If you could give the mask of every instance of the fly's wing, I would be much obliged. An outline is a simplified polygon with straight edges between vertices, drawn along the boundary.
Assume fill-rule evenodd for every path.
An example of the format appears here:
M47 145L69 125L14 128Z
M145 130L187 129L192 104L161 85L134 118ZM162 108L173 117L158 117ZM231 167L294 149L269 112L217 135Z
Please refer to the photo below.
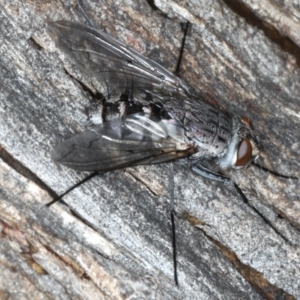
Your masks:
M123 93L127 90L134 93L137 91L149 91L162 98L162 94L189 94L188 87L177 77L157 63L145 57L133 49L123 44L105 33L83 25L66 21L60 21L49 24L50 34L53 40L55 40L57 46L62 49L65 54L74 59L82 71L92 76L96 76L99 81L106 86L108 90L107 94L109 95L111 91L116 92Z
M195 152L194 146L185 142L184 133L183 129L173 120L164 120L157 122L138 114L128 116L124 119L117 119L95 126L88 130L74 136L60 144L53 151L52 156L54 160L68 167L79 170L90 171L105 171L143 164L152 164L169 161L175 159L187 156Z
M154 61L145 57L135 50L123 44L107 34L101 31L80 24L67 21L60 21L49 24L49 31L52 38L67 57L83 72L89 76L94 77L102 86L106 87L106 96L126 93L139 101L149 99L153 101L162 103L171 116L177 120L182 120L186 110L195 111L194 105L197 105L196 110L207 110L210 106L221 107L212 99L204 99L199 93L195 94L183 81Z

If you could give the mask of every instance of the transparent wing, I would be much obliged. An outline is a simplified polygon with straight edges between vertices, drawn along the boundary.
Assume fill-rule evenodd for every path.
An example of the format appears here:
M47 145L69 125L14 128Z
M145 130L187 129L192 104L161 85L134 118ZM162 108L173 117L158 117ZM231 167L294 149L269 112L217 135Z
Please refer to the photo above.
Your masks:
M80 24L67 21L60 21L49 24L49 32L56 44L63 52L67 56L71 59L80 70L89 76L94 77L102 86L106 87L105 95L114 95L124 93L132 96L139 101L150 99L155 102L160 101L172 117L178 120L182 119L186 110L196 111L197 110L206 110L213 106L219 109L222 108L212 99L205 99L197 92L196 94L180 79L160 65L152 60L143 56L135 50L125 45L103 32Z
M54 160L73 169L89 171L105 171L143 164L153 164L172 160L187 156L195 152L194 145L186 143L183 130L174 120L163 120L158 123L139 114L127 116L125 119L117 119L92 127L92 128L74 136L60 144L53 151L52 156Z
M50 34L55 41L58 47L63 49L63 51L76 60L82 71L93 76L96 76L98 80L106 85L111 91L123 93L125 89L138 90L149 90L160 94L164 89L164 94L169 93L188 93L188 88L180 79L157 63L145 57L133 49L123 44L105 33L83 25L66 21L60 21L49 24Z

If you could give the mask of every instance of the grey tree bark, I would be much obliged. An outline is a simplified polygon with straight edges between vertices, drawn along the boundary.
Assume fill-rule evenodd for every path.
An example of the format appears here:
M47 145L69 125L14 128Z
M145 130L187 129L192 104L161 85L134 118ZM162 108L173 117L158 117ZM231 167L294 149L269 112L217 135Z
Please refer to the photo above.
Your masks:
M182 38L181 22L189 21L192 27L187 39L180 76L209 99L214 99L229 111L249 116L260 135L263 150L259 163L276 173L253 166L247 169L228 174L241 188L249 201L271 224L266 223L250 206L245 204L233 188L195 176L180 162L175 163L175 192L176 196L179 287L174 286L168 188L168 164L130 168L107 173L94 178L64 197L64 202L48 208L44 205L89 174L63 168L51 160L51 149L59 142L84 129L86 118L85 109L89 106L90 95L77 81L82 82L95 92L97 87L81 74L74 74L55 47L46 30L47 22L61 20L85 22L77 1L66 0L34 1L0 0L0 115L1 166L0 171L0 299L296 299L300 298L300 232L299 179L283 178L278 173L300 178L300 164L300 75L299 36L300 8L296 1L211 1L148 1L114 0L98 1L82 0L80 5L97 28L105 31L171 70L175 69Z

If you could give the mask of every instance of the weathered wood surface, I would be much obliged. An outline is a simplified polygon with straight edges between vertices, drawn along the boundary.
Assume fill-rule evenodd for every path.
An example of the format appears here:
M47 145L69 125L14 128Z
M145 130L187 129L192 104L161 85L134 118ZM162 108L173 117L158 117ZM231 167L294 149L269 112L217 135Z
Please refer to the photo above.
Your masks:
M60 194L87 175L57 165L51 160L50 151L56 143L83 129L86 120L85 109L89 104L89 95L64 69L64 63L54 51L54 47L45 30L46 22L65 19L84 23L75 1L0 1L0 115L0 138L3 157L12 167L2 161L0 169L0 218L1 222L0 257L0 299L260 299L287 299L300 298L300 223L299 180L284 179L254 167L230 174L239 185L251 202L290 242L284 240L250 208L243 202L232 188L197 177L179 163L175 167L179 287L174 286L168 203L168 165L146 166L111 172L95 178L63 198L67 205L57 204L49 209L43 205L51 200L53 193ZM174 71L182 36L180 21L190 21L193 26L187 40L181 77L208 97L215 99L230 111L250 116L260 135L263 147L263 165L280 173L300 177L300 107L299 34L300 8L295 3L279 4L274 1L183 1L155 1L156 9L151 8L146 1L85 1L81 3L96 27L104 30ZM202 224L198 230L187 221L186 215L195 223ZM88 85L87 78L79 78ZM25 174L20 176L13 168Z

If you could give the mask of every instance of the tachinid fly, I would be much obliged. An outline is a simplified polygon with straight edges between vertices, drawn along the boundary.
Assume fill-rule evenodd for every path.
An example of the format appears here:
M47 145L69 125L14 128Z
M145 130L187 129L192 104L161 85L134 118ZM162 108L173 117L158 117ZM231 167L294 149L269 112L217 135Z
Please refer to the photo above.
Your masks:
M53 151L53 159L64 165L74 169L90 171L105 171L143 164L152 164L170 161L190 156L193 170L204 176L219 180L224 177L201 166L205 162L213 163L221 169L236 169L244 167L259 156L259 142L249 118L229 114L216 105L205 100L180 79L157 63L145 57L133 49L121 43L105 33L83 25L66 21L60 21L50 24L51 34L57 45L71 60L75 60L81 70L96 79L106 89L101 100L90 114L91 123L87 130L59 144Z

